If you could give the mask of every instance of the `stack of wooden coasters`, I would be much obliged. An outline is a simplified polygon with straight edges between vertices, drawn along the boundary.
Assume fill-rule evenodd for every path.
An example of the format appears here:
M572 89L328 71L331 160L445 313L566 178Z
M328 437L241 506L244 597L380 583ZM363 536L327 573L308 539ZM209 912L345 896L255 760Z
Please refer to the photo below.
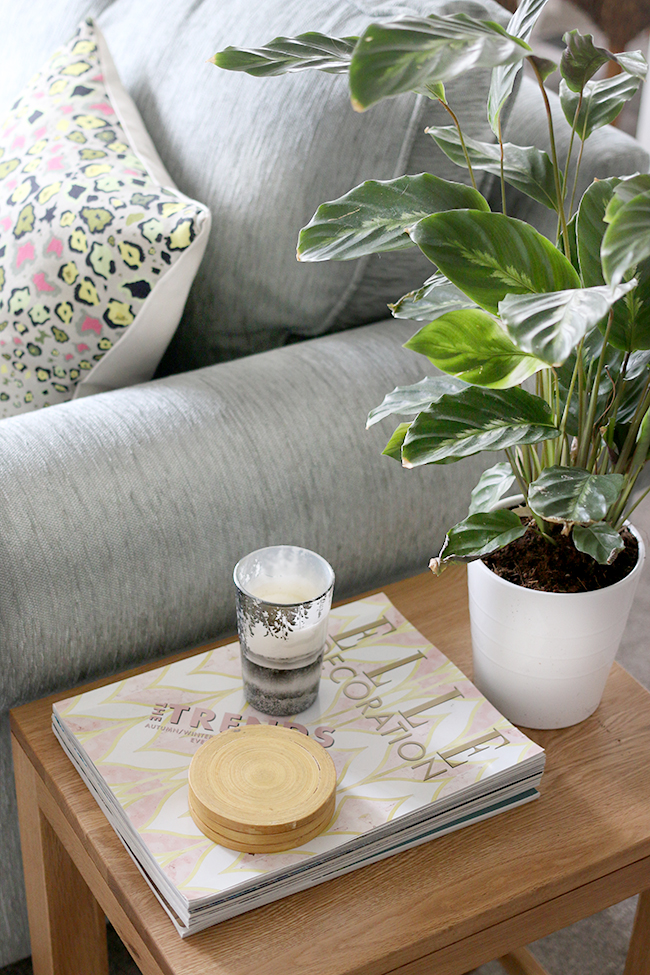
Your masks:
M189 770L189 809L195 823L206 836L224 847L248 853L266 853L287 850L307 842L323 831L331 820L335 805L336 773L332 759L322 747L298 731L272 725L253 725L222 733L200 747L192 759Z

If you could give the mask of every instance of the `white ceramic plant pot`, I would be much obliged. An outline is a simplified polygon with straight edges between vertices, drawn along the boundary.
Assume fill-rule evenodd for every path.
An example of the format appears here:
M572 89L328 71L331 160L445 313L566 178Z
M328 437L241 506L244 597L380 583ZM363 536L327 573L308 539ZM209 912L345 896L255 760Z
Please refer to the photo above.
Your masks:
M628 576L607 588L582 593L551 593L527 589L500 578L479 560L468 564L468 588L474 667L474 682L499 711L515 724L530 728L547 729L567 727L585 719L595 711L601 699L607 678L619 646L643 567L645 548L639 533L629 525L639 544L638 563Z

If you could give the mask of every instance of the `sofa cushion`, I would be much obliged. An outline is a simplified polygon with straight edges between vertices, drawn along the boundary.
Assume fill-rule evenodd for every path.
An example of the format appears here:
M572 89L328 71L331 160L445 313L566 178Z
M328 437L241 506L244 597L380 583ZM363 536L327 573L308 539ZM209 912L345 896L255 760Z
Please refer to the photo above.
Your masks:
M79 395L150 379L179 321L186 295L207 242L210 218L208 209L179 193L163 167L129 96L121 85L101 34L90 20L81 24L72 40L55 54L29 84L13 107L0 138L0 409L2 417L67 400Z
M426 170L457 180L466 175L444 157L424 130L427 124L448 124L448 116L430 100L409 95L386 100L360 115L351 110L346 76L307 72L263 79L219 69L206 62L215 52L229 45L258 46L278 35L291 36L312 29L339 36L358 35L372 19L459 9L507 23L509 13L490 0L479 3L463 0L270 0L246 6L239 0L179 0L165 6L165 17L150 0L116 0L101 13L100 21L120 71L173 178L188 194L206 201L213 213L213 230L207 254L192 289L183 319L165 358L165 371L179 371L281 345L287 341L385 317L386 303L423 282L431 267L416 249L371 260L299 264L295 258L296 237L321 202L337 198L365 179L386 179ZM448 96L472 137L491 139L484 104L490 72L479 70L448 84Z

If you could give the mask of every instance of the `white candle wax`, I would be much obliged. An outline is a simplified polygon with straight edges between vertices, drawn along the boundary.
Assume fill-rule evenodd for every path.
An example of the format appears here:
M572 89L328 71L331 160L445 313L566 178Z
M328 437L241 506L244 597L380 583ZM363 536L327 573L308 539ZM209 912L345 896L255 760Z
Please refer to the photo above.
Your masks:
M251 595L263 601L278 605L289 605L307 602L316 598L322 593L316 591L315 587L303 579L295 578L281 579L261 576L249 583L248 588Z
M323 648L327 634L327 614L323 615L319 607L305 607L304 620L298 620L295 627L283 636L271 634L262 623L255 624L248 638L250 652L269 661L290 660L316 654ZM294 577L279 578L264 576L260 576L248 584L249 592L256 598L275 605L285 606L311 602L322 594L307 580Z
M241 560L234 569L234 579L242 598L241 615L239 622L245 656L263 666L275 669L291 669L311 665L323 649L327 638L327 619L331 602L334 578L331 566L320 556L308 550L290 546L272 546L252 552ZM246 602L251 598L260 601L255 607Z
M315 656L323 647L327 636L327 616L314 624L290 631L284 638L271 634L259 623L254 625L252 634L249 634L247 641L251 654L268 661L270 666L282 660L296 661L298 658Z

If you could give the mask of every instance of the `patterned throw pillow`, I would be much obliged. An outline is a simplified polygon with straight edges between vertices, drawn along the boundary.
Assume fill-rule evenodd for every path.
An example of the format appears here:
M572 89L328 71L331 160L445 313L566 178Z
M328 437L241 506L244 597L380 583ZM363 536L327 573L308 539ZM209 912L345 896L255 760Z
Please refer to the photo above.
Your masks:
M0 418L65 401L74 397L150 379L180 319L187 294L204 251L210 227L208 208L181 194L167 174L131 100L121 84L100 31L88 19L65 48L59 50L31 82L15 105L0 135Z

